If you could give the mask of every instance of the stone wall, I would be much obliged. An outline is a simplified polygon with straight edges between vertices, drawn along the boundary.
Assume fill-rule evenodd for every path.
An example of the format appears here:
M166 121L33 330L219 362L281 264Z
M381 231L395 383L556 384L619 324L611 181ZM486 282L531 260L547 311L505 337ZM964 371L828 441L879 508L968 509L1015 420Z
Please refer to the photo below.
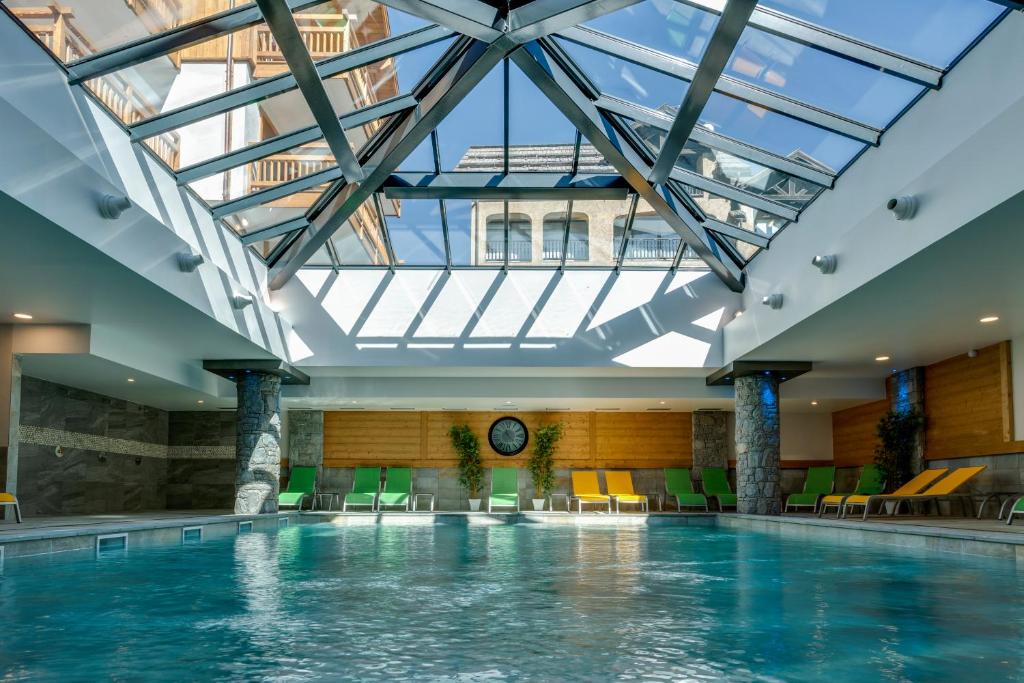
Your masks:
M18 495L25 516L99 513L163 509L166 503L168 412L25 376L22 380L21 421L19 432ZM60 458L54 451L59 447L63 450Z
M324 415L322 411L304 410L289 410L287 414L288 451L287 455L289 467L300 466L311 466L320 467L323 461L324 443Z
M694 411L692 415L692 422L693 476L699 479L701 468L706 467L727 467L730 437L728 426L728 413L724 411Z
M232 411L177 411L169 413L169 451L166 505L167 509L189 509L222 510L231 508L234 500L236 413Z

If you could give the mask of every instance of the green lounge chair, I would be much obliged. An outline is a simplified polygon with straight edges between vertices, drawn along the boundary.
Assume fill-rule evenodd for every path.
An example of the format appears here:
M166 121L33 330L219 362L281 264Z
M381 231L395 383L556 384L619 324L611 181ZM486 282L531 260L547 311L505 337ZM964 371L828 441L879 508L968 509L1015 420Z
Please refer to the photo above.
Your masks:
M843 493L824 496L820 501L817 513L820 518L830 507L835 507L837 519L841 514L843 506L847 497L852 496L874 496L882 493L885 483L877 466L873 464L866 464L862 468L855 491L851 493Z
M371 512L375 510L380 484L381 467L356 467L355 472L352 491L346 495L343 501L343 513L349 505L361 506L370 506Z
M409 511L412 498L412 475L411 468L399 467L387 467L384 489L378 497L377 507L378 511L385 507L404 507L406 511Z
M495 507L514 507L517 513L520 509L518 487L518 468L502 468L496 467L491 469L491 493L488 499L488 513Z
M702 507L708 512L708 503L706 495L694 492L690 471L686 468L666 468L664 472L667 496L676 498L678 512L682 512L683 507Z
M1007 515L1007 525L1012 525L1015 514L1024 516L1024 497L1021 497L1014 502L1010 508ZM1002 510L999 514L1001 519Z
M717 467L706 467L701 470L701 475L704 493L707 497L716 500L720 512L726 507L737 507L737 495L731 490L725 470Z
M304 500L307 496L311 498L311 509L312 507L312 499L316 491L317 467L293 467L291 469L286 490L279 493L279 507L296 507L301 511Z
M820 497L833 493L835 466L824 466L822 467L812 467L808 469L804 487L802 493L795 493L788 496L785 505L785 512L789 511L791 507L796 508L807 507L811 508L812 512L816 511Z

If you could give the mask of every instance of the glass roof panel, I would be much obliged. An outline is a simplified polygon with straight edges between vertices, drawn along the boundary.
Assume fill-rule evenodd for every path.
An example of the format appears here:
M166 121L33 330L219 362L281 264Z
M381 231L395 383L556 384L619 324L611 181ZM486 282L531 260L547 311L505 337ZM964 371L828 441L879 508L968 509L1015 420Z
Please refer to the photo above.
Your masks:
M477 260L475 256L476 243L475 232L473 228L477 219L478 202L462 199L443 201L448 229L452 261L452 265L461 266L477 265Z
M718 15L672 0L646 0L587 22L583 25L656 50L697 63L702 57L718 21Z
M760 0L762 5L786 13L803 20L939 67L948 67L983 32L1004 12L1006 8L985 0Z
M398 265L445 266L447 262L441 221L439 201L434 199L403 199L400 203L398 216L387 216L387 229Z
M906 80L753 28L748 27L742 34L723 74L878 128L884 128L897 116L923 91L924 87Z
M785 157L791 158L812 167L823 168L833 172L841 171L865 148L865 144L847 137L718 93L713 93L700 117L700 122L711 130Z
M622 199L573 201L565 261L566 267L586 267L591 266L612 267L616 264L625 224L631 201L628 197ZM565 212L545 217L545 249L548 249L548 229L564 240ZM553 253L560 258L562 250L562 242L553 245Z
M817 184L768 167L691 139L686 142L675 166L764 197L799 210L814 200L824 188ZM667 135L665 131L629 120L630 125L637 131L644 142L655 154L659 153Z
M251 244L251 247L262 260L266 261L273 250L286 236L279 236Z
M222 219L226 225L240 235L246 234L284 222L304 215L307 207L303 206L287 206L285 202L280 200L260 205L234 214L226 216Z
M303 95L297 90L292 90L253 104L242 107L148 138L144 142L175 171L283 134L316 124Z
M554 105L514 63L509 70L509 121L510 171L542 171L551 172L571 170L574 151L576 129Z
M441 171L463 170L462 165L473 161L468 155L471 147L504 147L504 86L503 65L498 63L480 82L443 120L437 128L440 156Z
M261 23L187 47L175 52L88 81L84 84L119 118L129 125L286 72L287 65L267 25ZM351 2L324 2L294 13L304 40L315 60L325 59L392 36L392 25L405 32L426 24L373 2L357 0ZM353 72L358 75L380 72L383 67L378 63ZM338 102L342 112L352 110L344 108L344 97Z
M570 41L558 40L560 44L585 74L603 94L610 95L654 109L659 109L666 106L678 107L684 96L688 86L688 82L579 45Z
M154 2L126 2L122 0L64 0L60 2L41 0L3 0L3 4L59 59L66 64L88 56L198 21L234 7L240 7L255 4L242 0L158 0Z
M334 157L324 140L320 140L290 149L283 153L263 158L239 167L191 182L189 186L203 199L212 204L235 199L316 173L336 165ZM324 190L322 186L294 194L281 200L284 206L310 206L315 196Z
M681 238L663 219L654 212L646 202L639 202L623 257L622 265L633 267L651 266L656 267L667 267L673 264L680 246ZM627 216L623 213L615 218L615 244L617 252L621 249Z
M787 220L769 213L753 208L736 201L681 183L679 184L686 193L708 216L738 228L765 236L770 237L787 225Z
M717 235L718 239L731 245L736 253L738 254L746 265L752 258L762 251L761 247L730 237L721 235Z
M388 265L386 241L379 215L372 199L364 202L335 234L332 239L340 265Z

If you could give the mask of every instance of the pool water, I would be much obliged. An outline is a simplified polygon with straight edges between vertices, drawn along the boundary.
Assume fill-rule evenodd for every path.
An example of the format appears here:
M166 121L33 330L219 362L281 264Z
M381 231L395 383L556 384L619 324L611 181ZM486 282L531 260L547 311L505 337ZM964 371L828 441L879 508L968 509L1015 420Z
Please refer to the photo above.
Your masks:
M753 532L697 527L608 529L543 526L336 527L318 523L182 547L139 549L94 559L10 562L0 577L0 609L5 627L0 640L0 679L118 680L484 680L989 681L1024 680L1024 574L1011 562L863 546L799 543Z

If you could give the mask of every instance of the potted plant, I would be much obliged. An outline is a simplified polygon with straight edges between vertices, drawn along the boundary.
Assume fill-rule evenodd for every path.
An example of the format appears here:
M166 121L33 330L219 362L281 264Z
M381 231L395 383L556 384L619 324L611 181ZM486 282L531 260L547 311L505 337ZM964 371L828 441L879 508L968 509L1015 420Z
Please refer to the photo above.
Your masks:
M900 487L914 476L913 467L913 458L920 430L924 427L925 417L915 409L907 410L889 410L880 420L876 428L879 441L875 449L874 461L890 492ZM895 504L887 502L887 508Z
M476 511L480 509L481 500L478 495L483 483L484 473L480 453L479 440L468 425L452 425L449 431L452 446L458 456L459 482L467 491L469 495L470 511Z
M545 500L553 490L555 481L554 468L554 454L558 443L564 432L564 425L560 423L552 423L541 427L534 432L534 445L533 450L527 462L527 467L532 477L535 496L532 500L535 511L543 511Z

